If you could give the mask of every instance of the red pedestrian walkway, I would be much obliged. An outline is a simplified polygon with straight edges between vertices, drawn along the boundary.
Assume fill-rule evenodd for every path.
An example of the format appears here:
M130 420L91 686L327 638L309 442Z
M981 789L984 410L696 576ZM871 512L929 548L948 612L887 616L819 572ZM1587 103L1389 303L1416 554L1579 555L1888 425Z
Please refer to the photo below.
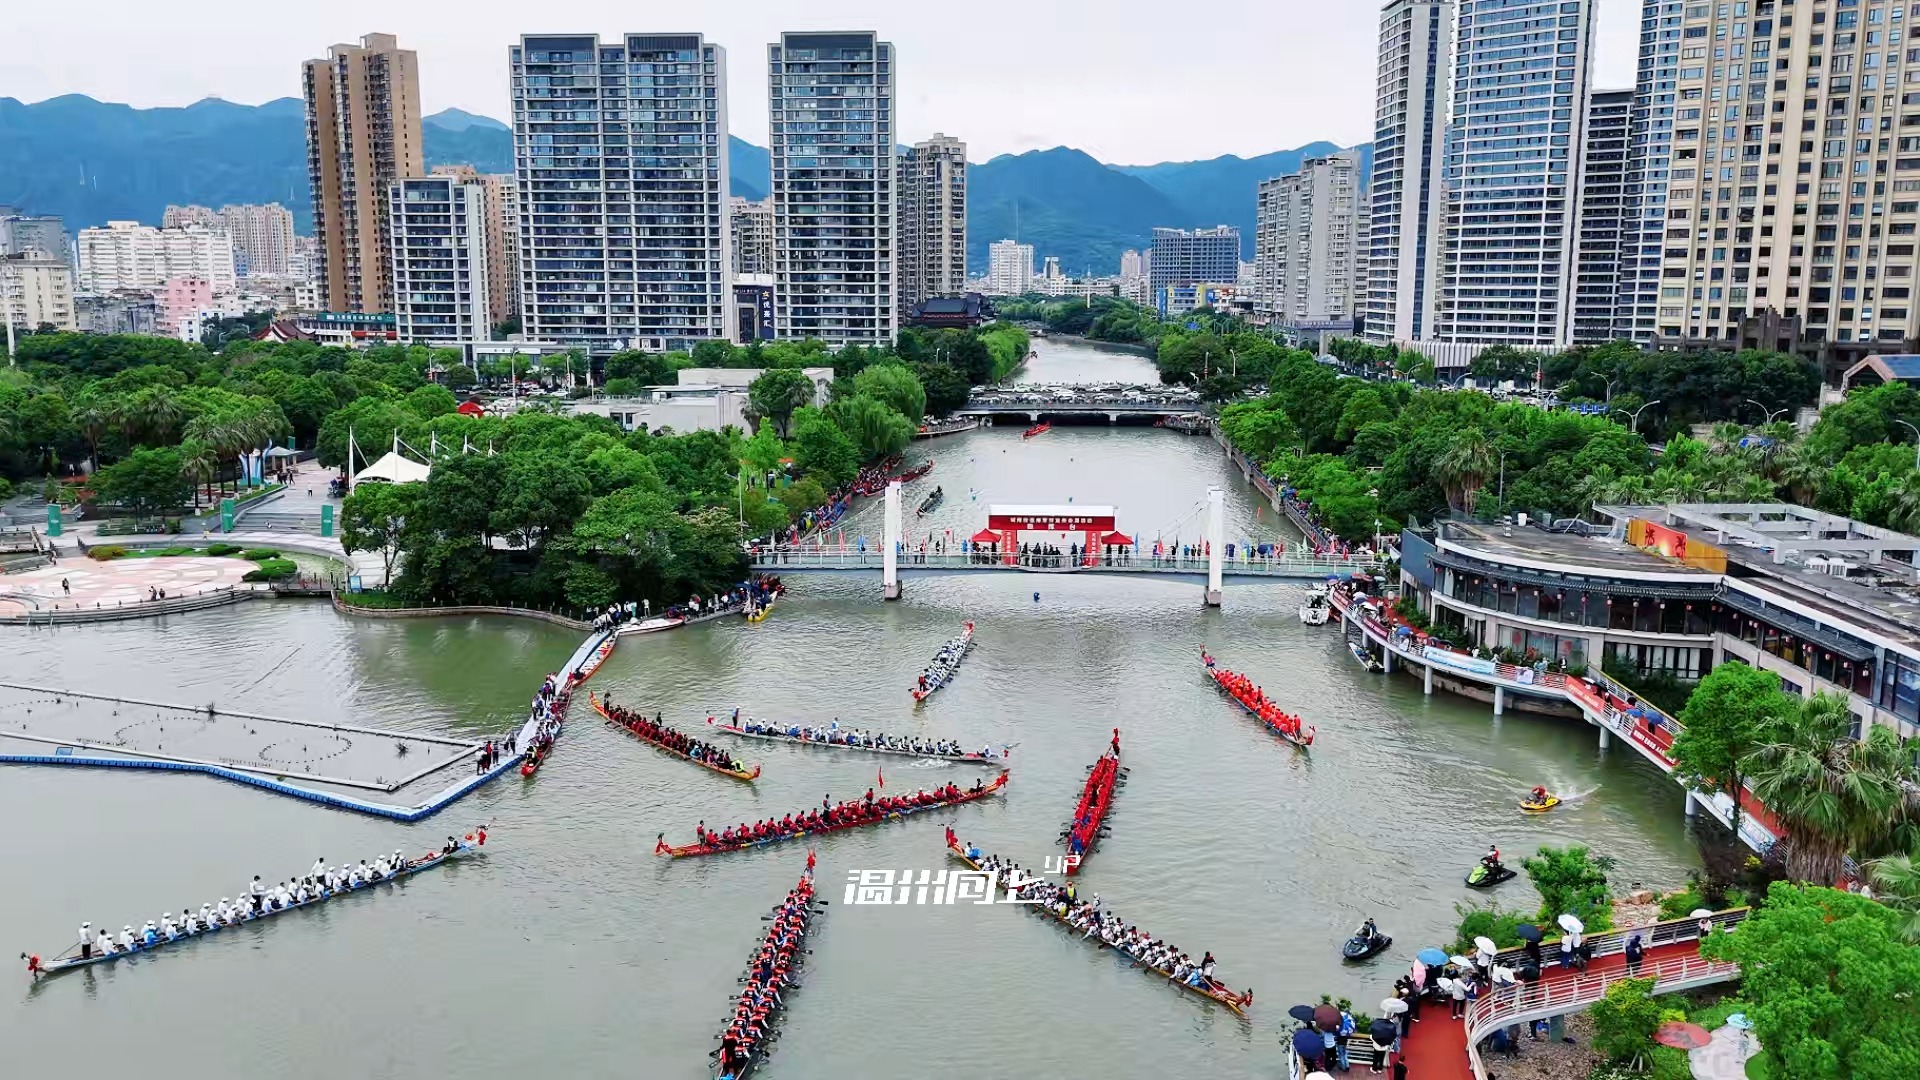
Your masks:
M1592 939L1598 953L1584 972L1554 965L1543 970L1540 981L1486 995L1471 1005L1467 1021L1449 1018L1450 1001L1423 1001L1418 1022L1410 1025L1397 1059L1406 1061L1408 1080L1471 1080L1475 1077L1468 1051L1468 1020L1484 1037L1510 1018L1515 1022L1549 1008L1555 1013L1578 1011L1603 995L1607 986L1626 977L1655 977L1657 994L1728 980L1738 974L1734 966L1700 958L1697 938L1668 942L1650 947L1635 971L1629 973L1622 949L1626 935L1637 932L1646 940L1658 940L1691 929L1688 919ZM1742 910L1715 916L1719 926L1735 922L1746 913ZM1553 958L1558 950L1550 945L1546 954ZM1529 1044L1521 1040L1521 1055ZM1501 963L1513 962L1504 954Z

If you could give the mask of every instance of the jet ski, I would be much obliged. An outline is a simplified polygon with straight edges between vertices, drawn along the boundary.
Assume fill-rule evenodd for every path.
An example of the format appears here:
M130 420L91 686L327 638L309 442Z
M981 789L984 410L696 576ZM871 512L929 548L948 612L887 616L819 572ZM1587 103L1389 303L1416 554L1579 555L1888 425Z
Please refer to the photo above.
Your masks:
M1392 945L1392 937L1386 934L1376 933L1371 939L1359 934L1350 937L1341 948L1344 960L1353 961L1363 960L1373 956Z
M1523 811L1538 813L1544 813L1559 805L1561 801L1560 797L1548 795L1544 800L1536 802L1529 798L1518 803Z
M1503 864L1491 871L1483 861L1476 864L1465 878L1465 884L1470 887L1483 889L1492 887L1517 876L1516 872Z

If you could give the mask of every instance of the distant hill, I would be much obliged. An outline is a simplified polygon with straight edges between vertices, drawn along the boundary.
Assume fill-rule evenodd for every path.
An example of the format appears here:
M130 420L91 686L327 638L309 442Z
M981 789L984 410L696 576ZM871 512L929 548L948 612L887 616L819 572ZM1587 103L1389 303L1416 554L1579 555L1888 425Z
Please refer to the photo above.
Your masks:
M32 104L0 97L0 203L63 216L72 230L123 218L158 224L166 205L279 201L294 210L298 230L311 231L302 101L288 97L251 107L210 98L183 108L141 109L70 95ZM1142 166L1110 166L1067 146L995 158L972 166L969 181L969 264L984 271L990 242L1015 236L1036 246L1036 257L1058 256L1069 273L1113 274L1122 250L1146 248L1155 226L1200 227L1225 223L1241 227L1245 259L1253 255L1254 191L1258 181L1297 169L1302 159L1336 150L1332 143L1319 142L1247 159L1234 156ZM422 119L428 165L467 163L486 173L512 171L511 133L505 122L450 108ZM759 200L770 190L768 150L729 136L732 194ZM1363 145L1363 171L1371 172L1371 147Z

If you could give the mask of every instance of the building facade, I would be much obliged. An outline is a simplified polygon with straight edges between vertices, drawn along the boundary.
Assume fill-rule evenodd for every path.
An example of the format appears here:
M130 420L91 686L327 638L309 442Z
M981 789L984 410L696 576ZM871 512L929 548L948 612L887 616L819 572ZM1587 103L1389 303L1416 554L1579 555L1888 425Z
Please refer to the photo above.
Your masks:
M1572 342L1577 345L1596 345L1631 336L1631 322L1621 298L1633 275L1630 263L1637 240L1637 218L1626 198L1633 89L1592 91L1587 104L1580 179L1577 187L1579 204L1572 298Z
M890 343L897 327L898 260L896 242L894 48L871 32L788 32L769 46L770 146L775 227L775 317L779 338L818 338L831 346Z
M167 280L154 294L158 309L158 329L160 333L188 342L200 340L205 319L214 313L214 289L206 277L195 275L184 275Z
M774 238L773 209L771 199L751 200L732 196L729 200L729 215L732 244L732 264L735 275L771 275L773 267Z
M75 330L79 328L76 314L73 271L63 258L36 249L0 255L0 321L21 331L30 331L46 324L60 330Z
M157 229L129 221L110 221L105 227L82 229L79 235L79 288L88 293L105 293L123 289L158 289L171 279L193 275L207 279L217 292L235 288L236 276L231 240L225 230L197 226Z
M302 72L306 114L308 162L319 267L325 306L335 312L373 313L391 311L390 236L386 217L388 188L396 179L425 174L417 56L413 50L401 50L394 35L370 34L357 45L332 45L327 57L304 62Z
M1662 264L1668 226L1666 198L1670 175L1684 0L1643 0L1634 98L1629 123L1629 156L1624 192L1629 233L1624 243L1617 324L1634 342L1650 342L1657 331L1662 292Z
M518 258L523 331L530 337L611 352L629 348L678 349L706 340L728 340L732 309L725 50L696 34L631 34L606 43L593 36L529 35L510 51L519 233Z
M1452 0L1389 0L1380 15L1374 158L1369 188L1365 338L1377 344L1409 342L1427 338L1435 331L1440 282L1446 201L1444 150L1455 12Z
M488 238L490 219L484 184L452 175L405 178L390 185L387 217L391 225L395 325L401 342L441 345L489 339L492 323Z
M1304 160L1300 172L1260 183L1257 190L1254 314L1276 325L1294 327L1345 322L1350 330L1355 311L1364 302L1367 279L1363 240L1366 235L1367 207L1358 150Z
M989 247L989 267L987 290L991 295L1016 296L1032 291L1034 286L1034 246L1007 239L994 242Z
M216 211L208 207L196 205L168 205L163 212L162 228L182 228L190 226L200 226L210 228L222 227L221 215Z
M1236 282L1239 274L1241 240L1239 230L1234 226L1221 225L1216 227L1191 230L1172 228L1155 228L1148 272L1152 295L1159 297L1167 288L1205 283Z
M13 254L33 250L52 255L72 265L73 251L62 217L47 215L29 215L12 206L0 206L0 255Z
M126 291L109 294L82 295L75 297L74 303L77 327L82 332L100 334L156 334L161 326L159 306L151 292Z
M236 266L241 276L264 277L281 277L290 275L295 245L294 219L291 211L280 203L225 205L218 213L218 224L229 234L235 254Z
M1655 334L1658 338L1724 341L1738 337L1746 317L1771 310L1799 323L1802 342L1817 346L1892 349L1920 333L1920 305L1915 305L1915 246L1920 238L1920 136L1908 135L1913 94L1902 92L1920 79L1920 57L1901 48L1915 16L1905 5L1868 2L1802 6L1772 3L1671 5L1679 41L1673 88L1674 110Z
M899 307L902 318L920 302L935 297L958 297L965 293L967 264L966 146L963 141L936 133L930 139L916 144L898 158L897 195L899 210L895 235L899 246Z
M1578 206L1575 196L1595 13L1592 0L1473 0L1460 8L1453 52L1445 171L1447 191L1443 277L1435 337L1444 342L1549 349L1564 347L1571 338L1570 299Z
M443 165L433 167L431 175L451 177L463 184L480 184L485 202L486 275L489 317L496 321L516 316L517 312L517 246L513 176L509 174L480 174L469 165Z
M1140 279L1144 277L1144 263L1140 252L1133 249L1127 249L1121 253L1119 268L1119 276L1122 281L1131 281Z

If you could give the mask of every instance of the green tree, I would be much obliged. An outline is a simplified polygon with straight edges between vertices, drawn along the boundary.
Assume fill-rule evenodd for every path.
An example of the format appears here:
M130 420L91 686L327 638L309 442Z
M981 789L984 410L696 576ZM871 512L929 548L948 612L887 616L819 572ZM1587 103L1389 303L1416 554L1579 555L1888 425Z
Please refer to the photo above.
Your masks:
M868 397L887 405L917 428L920 421L926 414L927 395L919 380L906 365L888 363L870 366L853 377L854 393Z
M909 366L925 390L925 407L929 416L944 417L965 406L969 400L970 388L966 376L950 364L933 362L915 362Z
M895 409L884 402L865 394L856 394L833 404L833 418L868 459L877 458L900 452L910 443L916 430L916 426Z
M1775 882L1765 901L1734 933L1715 934L1701 946L1703 955L1740 964L1741 994L1771 1076L1797 1080L1905 1080L1920 1075L1920 1008L1916 1008L1914 987L1920 986L1920 950L1901 939L1899 914L1866 898L1832 889Z
M1675 739L1670 751L1678 770L1696 791L1725 793L1733 798L1733 829L1737 836L1741 809L1738 797L1744 781L1740 763L1757 747L1768 718L1797 708L1797 702L1782 692L1777 674L1755 669L1737 661L1725 663L1713 669L1695 686L1678 718L1685 728Z
M787 436L794 411L812 403L815 395L815 384L803 372L793 369L775 368L766 371L752 381L748 389L749 411L756 417L772 421L781 437Z
M442 384L451 392L457 394L471 389L477 384L477 380L472 370L464 364L456 364L445 371L442 376Z
M341 544L346 553L378 552L383 560L383 581L394 581L394 567L405 540L407 520L419 500L420 490L417 485L370 482L357 485L342 504L341 523Z
M1603 998L1593 1003L1588 1010L1594 1026L1593 1047L1615 1063L1631 1063L1636 1067L1651 1048L1653 1035L1662 1021L1663 1008L1652 992L1658 980L1651 978L1629 978L1619 980L1609 985Z
M190 498L192 483L186 476L180 451L173 447L137 449L123 460L98 471L93 480L94 491L105 501L128 508L135 516L154 515L181 507Z
M1593 855L1583 844L1563 848L1542 846L1536 856L1522 860L1522 866L1542 898L1541 919L1552 920L1563 914L1571 914L1585 923L1589 932L1599 932L1611 927L1611 911L1607 877L1614 864L1611 858Z
M458 403L450 389L437 385L426 385L413 390L406 395L405 406L423 420L431 420L437 417L453 413Z
M1497 467L1497 452L1480 428L1468 428L1455 434L1434 466L1435 476L1448 493L1449 504L1457 508L1467 508L1473 506L1473 496Z
M836 488L851 481L857 474L860 462L860 450L844 430L819 409L808 407L797 411L792 423L794 455L798 466L805 474L817 477L829 488Z
M1874 860L1866 865L1868 877L1879 901L1899 914L1901 919L1898 929L1903 939L1912 944L1920 945L1920 868L1912 855L1903 853Z
M202 441L190 439L183 442L179 448L183 475L193 488L193 509L198 512L200 505L199 485L205 484L211 501L211 485L219 466L219 461L212 447Z
M1865 858L1885 853L1896 840L1896 826L1913 823L1917 813L1911 756L1891 729L1872 724L1859 740L1853 734L1854 720L1846 698L1823 692L1765 723L1758 746L1741 761L1752 790L1786 829L1787 871L1798 880L1820 883L1838 881L1847 855Z
M515 547L537 550L550 538L566 531L586 508L592 497L590 484L584 472L570 462L548 451L512 449L503 456L502 482L490 520L490 533L504 537Z

